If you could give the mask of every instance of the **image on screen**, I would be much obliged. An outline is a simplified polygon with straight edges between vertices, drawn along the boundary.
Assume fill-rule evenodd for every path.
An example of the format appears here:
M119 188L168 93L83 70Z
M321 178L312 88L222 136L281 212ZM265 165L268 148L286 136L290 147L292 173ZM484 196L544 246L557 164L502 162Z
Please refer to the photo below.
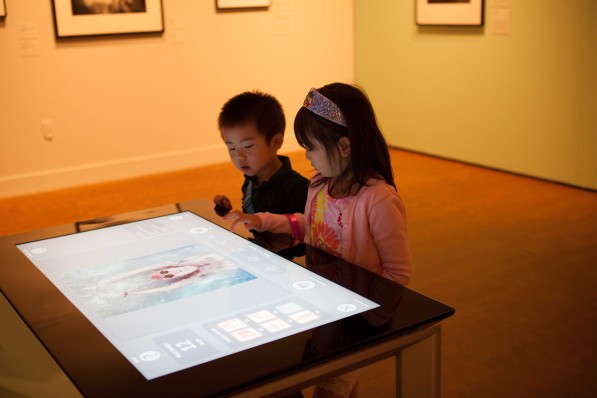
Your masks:
M130 223L17 245L19 249L135 367L148 380L204 363L378 307L375 303L190 212L183 212Z
M192 245L136 258L125 260L88 269L67 272L59 276L83 304L103 318L162 304L254 279L254 276L229 260L199 245Z

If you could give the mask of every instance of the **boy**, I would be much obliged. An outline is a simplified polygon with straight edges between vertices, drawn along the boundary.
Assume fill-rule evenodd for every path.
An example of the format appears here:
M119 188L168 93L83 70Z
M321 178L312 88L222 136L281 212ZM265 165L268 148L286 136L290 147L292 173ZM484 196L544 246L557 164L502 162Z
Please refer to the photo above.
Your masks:
M218 123L222 138L228 149L231 161L244 174L245 178L242 188L242 211L246 213L267 212L279 214L303 213L310 181L292 169L289 157L276 155L284 140L285 118L281 105L273 96L257 91L241 93L227 101L220 112ZM222 217L232 209L232 205L225 195L215 195L214 200L216 212Z

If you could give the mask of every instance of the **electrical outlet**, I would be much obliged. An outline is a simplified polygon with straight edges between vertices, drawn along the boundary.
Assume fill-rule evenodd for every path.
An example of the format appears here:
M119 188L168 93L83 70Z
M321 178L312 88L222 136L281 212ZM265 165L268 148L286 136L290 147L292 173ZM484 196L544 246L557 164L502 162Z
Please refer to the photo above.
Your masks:
M52 141L54 137L53 127L52 124L52 120L50 119L43 119L41 123L42 127L42 138L48 141Z

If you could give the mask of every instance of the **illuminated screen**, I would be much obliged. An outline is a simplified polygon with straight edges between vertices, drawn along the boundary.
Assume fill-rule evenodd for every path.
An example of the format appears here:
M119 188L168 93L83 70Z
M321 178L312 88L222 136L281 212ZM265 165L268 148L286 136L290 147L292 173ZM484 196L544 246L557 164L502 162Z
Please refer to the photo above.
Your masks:
M16 245L30 260L138 370L147 379L152 379L197 365L378 307L375 303L190 212L184 212L141 221Z

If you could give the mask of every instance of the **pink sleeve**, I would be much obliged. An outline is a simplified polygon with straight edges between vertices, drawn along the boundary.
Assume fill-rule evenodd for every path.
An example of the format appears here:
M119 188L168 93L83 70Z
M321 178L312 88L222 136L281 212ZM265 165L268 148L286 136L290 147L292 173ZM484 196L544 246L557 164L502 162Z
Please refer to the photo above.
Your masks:
M383 270L382 275L403 285L407 285L411 277L413 269L407 234L406 215L405 209L401 198L397 195L388 195L381 201L376 204L370 214L370 218L371 230L375 232L373 237L381 258Z
M273 213L265 212L263 213L256 213L260 218L262 222L262 227L258 230L262 232L266 231L274 233L280 233L290 235L292 236L293 234L290 222L286 215L275 214ZM305 230L304 215L299 213L295 213L294 216L296 217L302 238L305 234Z

